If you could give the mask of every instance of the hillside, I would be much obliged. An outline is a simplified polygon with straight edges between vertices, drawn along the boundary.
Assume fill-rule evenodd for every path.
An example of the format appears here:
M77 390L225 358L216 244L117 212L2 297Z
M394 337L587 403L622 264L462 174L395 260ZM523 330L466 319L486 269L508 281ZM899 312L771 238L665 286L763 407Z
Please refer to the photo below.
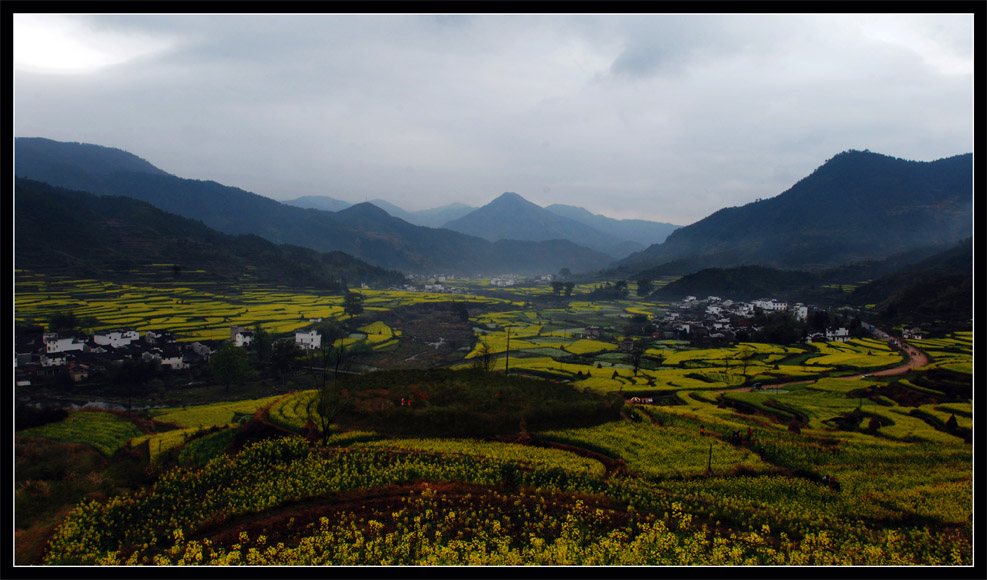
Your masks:
M651 298L669 301L678 300L690 295L701 297L716 295L742 300L770 297L820 305L854 305L859 307L876 306L875 310L887 324L943 324L953 328L967 328L972 317L972 279L973 273L972 240L968 239L945 250L939 246L918 249L877 262L863 263L811 272L779 269L753 265L728 268L707 268L684 276L656 290ZM873 279L847 293L843 285L854 286L869 278Z
M548 211L584 224L614 237L641 245L643 249L653 244L662 243L670 234L681 226L667 223L636 219L616 219L593 213L581 207L559 204L554 204L544 207Z
M792 269L815 270L831 266L881 258L917 247L954 242L972 235L972 153L929 162L908 161L865 151L849 151L839 154L779 196L738 207L724 208L692 225L675 230L662 244L654 245L620 262L619 272L638 272L664 266L663 274L683 274L704 268L756 264Z
M450 204L428 209L411 212L412 219L411 223L428 227L439 228L443 227L445 223L464 216L478 208L460 203Z
M165 273L178 277L215 281L240 279L247 273L260 281L341 291L348 285L368 284L378 286L395 285L404 281L402 273L377 268L341 252L321 253L301 247L275 244L254 235L234 236L220 233L198 222L162 211L145 202L122 197L100 196L55 187L18 178L15 183L15 267L40 272L53 271L66 276L88 276L111 279L157 264L175 264Z
M341 251L383 268L400 270L407 273L500 274L506 258L512 266L508 270L521 274L555 272L572 264L582 264L586 271L595 271L608 265L612 258L575 245L558 247L562 254L550 254L544 245L534 244L527 250L506 257L488 241L471 235L413 225L382 212L351 211L352 207L337 213L293 207L256 194L210 181L189 180L152 170L152 166L123 151L88 144L60 143L44 139L16 138L15 143L15 175L61 187L103 195L116 195L145 201L165 211L200 221L221 232L235 235L254 234L277 244L293 244L322 252Z
M346 208L352 205L348 202L327 196L303 196L298 198L283 201L284 204L305 209L316 209L335 212Z
M876 304L876 310L885 320L918 324L970 324L973 317L973 256L972 239L967 239L950 249L905 267L893 273L881 277L855 289L850 297L858 305Z
M782 270L760 266L741 266L732 268L708 268L682 277L656 290L652 296L660 300L671 301L680 300L687 296L704 297L714 295L745 301L768 297L786 299L790 296L804 296L821 283L821 278L817 275L799 271Z

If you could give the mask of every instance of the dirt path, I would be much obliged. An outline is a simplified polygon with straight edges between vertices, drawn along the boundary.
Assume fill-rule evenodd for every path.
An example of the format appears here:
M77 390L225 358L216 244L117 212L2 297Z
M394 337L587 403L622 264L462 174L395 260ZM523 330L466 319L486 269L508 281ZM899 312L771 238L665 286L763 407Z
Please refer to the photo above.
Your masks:
M862 374L838 377L832 377L844 380L854 380L862 378L873 377L898 376L919 368L926 366L931 362L931 358L927 355L908 343L901 341L900 345L903 353L907 359L905 364L893 368ZM776 384L766 385L762 388L765 390L774 389L796 384L803 384L811 382L817 382L818 378L811 380L799 380ZM725 392L726 390L747 392L752 390L751 386L734 389L727 389L714 392Z
M848 379L872 376L894 376L904 374L912 370L926 366L931 362L930 357L913 346L906 343L902 342L901 346L903 351L908 358L906 364L898 367L852 377L844 377Z

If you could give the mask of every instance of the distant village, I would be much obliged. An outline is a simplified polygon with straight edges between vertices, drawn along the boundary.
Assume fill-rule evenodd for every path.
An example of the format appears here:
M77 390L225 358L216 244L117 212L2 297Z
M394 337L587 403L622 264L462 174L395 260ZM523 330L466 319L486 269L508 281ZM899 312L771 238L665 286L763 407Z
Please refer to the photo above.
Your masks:
M17 328L15 335L15 372L17 385L29 385L33 379L65 372L76 382L86 380L90 374L105 373L110 366L128 360L154 362L163 369L180 370L208 362L219 341L179 342L168 331L147 331L142 335L134 329L95 332L91 334L79 332L45 332L41 327ZM736 342L741 332L750 335L759 329L750 322L757 312L790 312L796 321L805 322L810 312L809 306L767 299L742 302L710 296L703 300L689 296L671 305L666 312L649 320L653 332L650 338L658 340L687 340L694 345L707 347L726 346ZM636 339L624 335L623 329L605 329L595 326L586 326L583 336L590 339L615 340L621 350L631 351ZM295 331L295 343L303 350L322 348L322 337L312 326L321 319L310 319L311 325ZM841 326L810 334L804 338L805 342L846 342L852 338L849 329ZM242 326L231 326L229 340L237 347L248 347L254 339L253 330ZM446 280L438 276L433 283L425 285L426 291L436 292L449 291L440 283ZM903 330L903 338L922 340L921 330L916 328ZM510 285L511 278L496 279L506 285ZM896 342L895 337L881 336L889 341Z
M444 275L433 275L429 276L411 275L405 285L393 289L417 292L460 293L467 292L461 287L444 285L447 281L451 282L454 278ZM552 282L556 277L550 274L526 277L515 274L504 274L487 278L489 286L499 288Z
M694 296L688 296L673 305L670 310L654 321L658 329L654 338L668 339L685 338L698 345L711 346L721 346L736 342L738 333L743 331L749 334L760 330L750 321L759 309L764 312L791 312L795 321L806 323L810 308L802 304L790 304L774 299L760 299L749 302L743 302L712 296L700 301ZM806 337L806 342L818 342L829 341L846 342L851 338L848 328L839 327L827 330L823 333L816 333Z

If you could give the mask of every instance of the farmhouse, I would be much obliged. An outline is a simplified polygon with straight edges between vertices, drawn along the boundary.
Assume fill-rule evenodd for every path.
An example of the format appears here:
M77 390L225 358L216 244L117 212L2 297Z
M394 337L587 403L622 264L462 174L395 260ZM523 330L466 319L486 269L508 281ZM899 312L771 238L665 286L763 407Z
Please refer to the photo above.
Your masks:
M160 344L175 343L175 338L169 331L159 331L149 330L145 332L144 341L149 344Z
M138 330L116 330L112 331L102 331L98 332L93 335L93 343L103 346L107 345L116 348L128 345L133 341L138 340L140 336Z
M304 349L309 350L313 350L321 348L321 334L314 329L300 329L295 332L295 344Z
M150 349L142 354L142 360L149 361L156 361L163 367L168 367L174 370L182 370L190 367L184 356L180 348L177 345L171 344Z
M87 337L80 333L55 333L47 332L43 334L43 339L45 346L45 352L50 354L74 351L81 351L87 349Z
M920 328L917 327L913 328L906 328L902 329L902 335L904 339L922 340L923 336Z
M771 311L775 312L787 310L788 306L787 302L780 302L773 299L761 299L753 301L753 306L761 309L765 311Z
M825 335L827 341L846 342L850 340L850 337L848 329L842 327L835 329L827 329Z
M231 339L237 347L245 347L252 343L254 336L253 331L246 328L246 327L234 325L235 326L231 326Z
M193 354L204 359L208 359L211 354L213 353L213 349L207 345L197 341L187 346L187 351L189 351Z

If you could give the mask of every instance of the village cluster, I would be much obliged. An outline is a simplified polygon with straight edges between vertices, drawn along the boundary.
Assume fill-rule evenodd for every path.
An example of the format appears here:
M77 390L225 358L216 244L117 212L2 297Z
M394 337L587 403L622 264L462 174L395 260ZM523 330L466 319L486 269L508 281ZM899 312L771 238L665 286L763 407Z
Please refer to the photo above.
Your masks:
M113 365L128 360L156 361L161 367L176 370L186 369L193 365L207 361L214 349L202 342L179 343L172 334L166 331L147 331L141 336L140 332L132 329L95 332L91 334L80 332L46 332L40 327L17 328L15 339L15 372L17 385L31 384L33 379L65 372L76 382L86 380L90 375L105 372Z
M672 304L670 309L662 316L652 320L657 329L653 337L667 340L687 337L691 342L706 346L722 346L735 342L740 331L757 331L751 320L758 310L765 312L790 312L796 321L806 322L812 307L800 303L792 304L774 299L760 299L749 302L735 301L714 296L701 300L693 296L687 296L682 300ZM811 334L806 337L806 342L847 342L851 337L848 328L838 327Z
M217 346L214 341L180 343L167 331L147 331L142 336L136 329L101 331L90 334L79 332L63 333L45 332L41 327L17 328L15 339L15 373L18 386L30 384L33 379L65 372L76 382L86 380L90 374L104 373L110 366L128 360L154 361L163 368L181 370L207 361ZM655 329L652 338L664 340L687 339L696 346L723 346L736 342L738 333L756 331L750 320L757 311L772 312L790 311L795 319L804 323L812 307L769 299L742 302L710 296L703 300L690 296L673 304L663 315L654 317L651 321ZM307 350L322 348L322 336L311 326L295 330L295 343L301 348ZM847 328L837 327L806 336L806 342L847 342L852 336ZM231 326L229 339L236 347L247 347L253 339L253 330L242 326ZM606 333L599 326L587 326L584 337L599 340ZM624 337L616 340L621 350L633 350L634 338ZM904 338L922 339L918 328L904 330ZM440 276L432 286L433 292L442 280ZM883 337L894 342L894 337Z
M454 280L451 276L441 275L409 275L407 284L401 287L391 289L418 292L459 293L467 292L461 287L449 286L444 283ZM552 282L557 277L551 274L529 277L523 277L516 274L504 274L488 278L488 286L501 288Z
M46 332L40 327L17 328L15 339L15 372L17 385L29 385L33 379L65 372L75 382L86 380L92 374L102 374L112 365L128 360L152 361L164 369L181 370L207 362L217 346L217 341L178 342L171 332L148 330L143 335L135 329L100 331L89 334L82 332ZM295 344L306 350L322 348L321 335L311 326L295 330ZM235 325L230 328L230 342L240 349L253 343L254 333L250 328ZM322 319L309 319L312 324Z

